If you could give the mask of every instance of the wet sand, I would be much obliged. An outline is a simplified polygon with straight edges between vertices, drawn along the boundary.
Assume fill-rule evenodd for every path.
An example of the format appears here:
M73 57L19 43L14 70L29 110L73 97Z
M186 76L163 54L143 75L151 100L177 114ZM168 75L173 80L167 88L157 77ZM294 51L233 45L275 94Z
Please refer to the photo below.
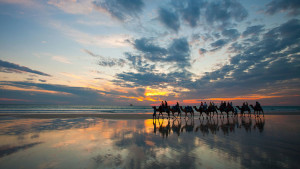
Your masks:
M24 118L71 118L88 117L92 117L108 119L152 119L153 117L151 113L149 114L144 114L146 113L140 114L132 114L134 113L128 114L124 114L120 113L116 114L106 114L100 113L102 114L90 113L47 113L2 113L4 114L0 114L0 117L9 116L9 117Z
M62 113L56 112L58 113L53 112L55 113L2 113L1 112L0 117L4 117L6 116L20 118L70 118L89 117L93 117L107 119L151 119L153 118L152 113ZM268 112L264 114L267 115L300 115L300 112ZM199 113L195 112L195 117L199 117ZM167 114L164 113L164 117L167 117ZM183 113L181 117L184 117L184 113ZM244 115L247 116L247 115L248 114ZM173 117L172 114L171 117Z

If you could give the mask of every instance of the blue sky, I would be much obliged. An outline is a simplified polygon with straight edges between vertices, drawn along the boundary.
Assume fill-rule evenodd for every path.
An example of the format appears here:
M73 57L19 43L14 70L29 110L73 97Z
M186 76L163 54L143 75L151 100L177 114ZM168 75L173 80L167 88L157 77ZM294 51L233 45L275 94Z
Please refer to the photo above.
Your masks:
M300 62L299 57L300 45L300 2L296 0L274 0L258 1L234 0L218 1L196 0L153 1L131 0L47 0L43 1L33 0L0 0L0 19L1 23L0 32L0 104L15 103L38 104L82 104L127 105L131 103L135 105L147 105L158 104L162 100L169 100L171 104L177 101L184 104L197 104L202 101L210 101L219 102L226 99L238 104L244 101L252 102L259 101L264 105L300 105Z

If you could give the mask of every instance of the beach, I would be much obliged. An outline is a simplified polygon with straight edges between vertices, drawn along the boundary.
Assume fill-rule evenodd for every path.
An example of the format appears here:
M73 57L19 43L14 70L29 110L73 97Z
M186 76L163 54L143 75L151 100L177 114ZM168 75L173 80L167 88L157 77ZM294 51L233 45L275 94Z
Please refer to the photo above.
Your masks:
M158 119L153 119L152 113L105 113L55 113L1 113L0 118L0 168L123 168L251 168L298 168L298 158L300 154L300 127L298 123L300 115L290 115L282 114L259 116L249 115L235 117L215 116L210 118L202 117L197 114L193 117L166 118L166 114Z

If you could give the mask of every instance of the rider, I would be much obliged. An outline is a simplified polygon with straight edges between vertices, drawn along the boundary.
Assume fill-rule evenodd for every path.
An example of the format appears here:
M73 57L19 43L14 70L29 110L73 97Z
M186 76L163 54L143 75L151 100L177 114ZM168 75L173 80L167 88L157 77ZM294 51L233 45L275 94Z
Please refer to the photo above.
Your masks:
M257 100L256 102L256 106L257 108L261 108L261 106L259 102Z
M179 109L179 103L177 101L176 106L176 108Z
M204 102L204 107L203 105L204 110L207 110L207 104L208 103Z
M165 106L163 100L161 104L162 108L166 107Z

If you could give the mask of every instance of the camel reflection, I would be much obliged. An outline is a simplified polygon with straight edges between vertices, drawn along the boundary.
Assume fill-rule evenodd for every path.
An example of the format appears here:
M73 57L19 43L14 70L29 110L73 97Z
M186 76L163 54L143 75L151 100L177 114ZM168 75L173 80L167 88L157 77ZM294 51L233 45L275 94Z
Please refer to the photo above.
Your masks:
M166 138L172 134L177 134L179 137L181 133L187 133L200 132L204 136L211 134L218 134L219 131L225 135L230 135L228 134L233 133L237 130L242 130L248 132L255 131L257 128L259 132L263 132L265 123L264 117L255 117L253 118L249 116L232 116L234 117L222 118L198 118L200 119L192 118L186 118L180 119L182 118L168 119L153 119L153 125L155 135L158 131L163 138Z

